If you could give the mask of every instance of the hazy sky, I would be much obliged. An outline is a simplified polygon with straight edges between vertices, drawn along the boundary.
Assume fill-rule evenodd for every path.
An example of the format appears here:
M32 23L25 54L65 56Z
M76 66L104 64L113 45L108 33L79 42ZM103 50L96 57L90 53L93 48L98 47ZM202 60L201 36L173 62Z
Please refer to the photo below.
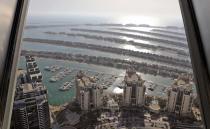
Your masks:
M177 19L181 19L180 7L179 6L178 0L31 0L29 10L29 15L31 16L44 15L81 15L102 16L122 17L129 16L143 16L157 18Z
M161 15L172 16L180 16L180 11L178 3L178 0L31 0L30 4L29 13L34 15L47 14L84 14L99 15L97 14L104 15L146 15L157 16Z

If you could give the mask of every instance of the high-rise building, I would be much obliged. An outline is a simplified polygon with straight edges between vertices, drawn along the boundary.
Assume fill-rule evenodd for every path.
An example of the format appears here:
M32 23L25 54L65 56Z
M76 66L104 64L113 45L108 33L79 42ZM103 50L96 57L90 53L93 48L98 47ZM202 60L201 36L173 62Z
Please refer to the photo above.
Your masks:
M96 108L100 107L102 104L102 90L103 92L102 88L95 84L93 84L90 92L92 92L92 99L93 107Z
M187 116L191 111L193 100L192 88L192 84L190 84L189 78L186 76L181 76L177 79L176 79L174 83L168 93L168 102L167 106L168 110L170 113L174 113L179 116Z
M141 76L137 74L135 70L131 68L130 68L126 70L126 72L124 80L125 84L124 88L123 99L124 106L144 106L145 100L145 92L146 88L144 84L144 82L146 81L142 80Z
M42 82L42 74L40 70L39 69L34 57L30 56L26 56L26 66L28 78L31 82Z
M81 95L80 100L80 106L82 110L87 110L85 111L89 110L90 95L89 89L88 88L84 88L84 89L80 91L80 97Z
M13 108L13 122L12 122L15 129L49 129L50 127L50 122L49 107L47 97L47 90L40 80L40 78L33 79L31 80L29 69L27 68L27 71L22 70L18 70L18 75L16 89L15 98ZM32 56L30 59L34 59ZM27 67L29 64L26 64ZM26 61L28 58L27 56ZM36 60L32 61L35 62L35 61ZM28 63L27 60L26 63Z
M81 94L80 96L80 90L81 86L85 85L84 84L84 82L81 81L85 80L85 76L83 72L81 71L80 70L77 74L75 81L76 87L76 99L79 104L80 104L80 98ZM85 81L87 82L86 83L88 83L89 79Z
M76 79L76 99L78 103L79 103L82 110L87 110L100 108L102 104L102 88L98 85L96 83L94 79L89 77L85 75L80 71L77 76Z
M14 106L13 109L13 113L14 125L15 129L49 129L50 127L50 123L49 108L47 98L47 91L43 86L41 83L36 83L32 84L30 83L26 83L18 86L18 91L15 96Z

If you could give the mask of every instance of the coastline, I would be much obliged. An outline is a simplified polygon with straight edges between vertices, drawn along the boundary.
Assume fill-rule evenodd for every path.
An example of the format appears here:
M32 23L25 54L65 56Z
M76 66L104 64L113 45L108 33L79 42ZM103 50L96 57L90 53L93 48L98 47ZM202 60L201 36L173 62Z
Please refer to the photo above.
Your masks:
M32 51L22 50L21 54L22 56L31 55L44 58L58 59L63 60L67 60L74 61L82 63L93 64L105 66L112 67L120 69L125 69L131 65L137 69L137 71L142 73L155 75L159 75L163 77L167 77L176 78L181 74L187 74L193 77L192 73L186 72L184 72L181 70L176 69L164 66L154 65L150 65L146 63L140 63L133 61L122 60L109 58L92 56L82 55L75 55L64 53L58 52L54 52L36 51Z

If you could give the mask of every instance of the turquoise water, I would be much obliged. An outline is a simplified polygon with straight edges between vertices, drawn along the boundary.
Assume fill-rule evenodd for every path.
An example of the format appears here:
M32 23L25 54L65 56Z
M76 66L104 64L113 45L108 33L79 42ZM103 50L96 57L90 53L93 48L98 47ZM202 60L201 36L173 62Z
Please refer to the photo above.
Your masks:
M75 76L78 70L86 71L89 75L94 75L94 73L103 73L102 79L107 80L107 76L114 75L118 77L111 87L106 90L112 92L115 88L124 78L125 70L121 70L119 69L101 66L94 65L75 62L69 61L56 60L52 59L36 58L37 63L43 75L43 82L48 90L48 96L49 104L54 105L60 105L73 100L75 96L75 85L68 91L58 91L59 87L63 85L64 82L69 81L74 82ZM132 47L139 50L139 51L143 51L144 49L140 47L136 46L130 46L122 45L111 42L84 38L80 37L70 37L63 35L51 35L44 33L48 31L57 32L66 32L71 33L70 27L71 28L76 26L67 27L51 27L31 29L26 29L24 32L24 37L33 38L47 39L54 40L73 41L84 42L92 44L108 46L124 49L133 49ZM64 52L74 54L83 54L93 56L99 55L98 56L117 58L120 59L127 59L134 60L140 62L145 62L153 64L158 64L160 63L149 60L138 58L123 55L119 55L111 53L97 51L85 49L75 48L69 48L61 46L55 46L47 44L43 44L26 42L22 44L22 49L28 50L39 51L43 51ZM159 86L152 92L146 92L149 94L160 96L165 96L165 93L162 92L163 87L170 87L173 81L171 78L164 78L159 76L155 76L147 74L141 74L142 78L147 81L152 81ZM52 65L57 65L61 66L68 67L73 70L70 75L66 76L63 80L53 83L49 82L50 77L56 74L45 70L44 69L45 66L50 66ZM174 53L167 52L165 51L147 50L148 53L171 56L176 58L183 58ZM136 42L142 42L148 44L164 46L166 45L158 42L141 40ZM25 69L25 60L22 56L19 63L19 68ZM106 29L110 30L112 28L100 27L96 27L86 26L82 25L83 28L102 29ZM129 40L128 37L122 36L118 36L106 35L104 36L112 37ZM183 49L176 46L170 45L168 47ZM70 24L70 22L63 22L63 24ZM37 22L40 25L44 21L43 19L41 23ZM165 64L161 63L161 65L169 65ZM46 22L47 26L50 23ZM99 35L105 35L103 34L96 34ZM87 22L84 20L85 23L89 23ZM137 29L142 29L138 27ZM74 22L77 23L79 22ZM131 39L134 40L136 39Z
M103 73L105 79L105 75L115 75L122 79L125 73L125 70L123 70L107 67L81 63L75 62L66 61L50 59L38 58L36 58L37 63L43 75L43 82L46 87L48 90L48 99L50 104L53 105L60 105L73 100L75 96L75 86L74 86L68 91L59 91L58 89L64 82L69 81L74 81L74 78L78 70L89 71L101 73ZM49 82L49 78L52 76L56 74L56 73L49 72L44 70L45 65L46 66L50 66L53 65L57 65L61 66L68 67L73 70L71 74L67 76L62 80L54 83ZM141 75L143 79L148 81L152 81L157 84L163 86L169 86L171 85L173 80L169 78L164 78L159 76L155 76L147 74L141 74ZM20 59L18 68L25 69L25 61L24 57L21 57ZM154 92L151 94L159 96L163 95L163 94L161 90L163 88L159 87L161 88L156 88ZM112 85L114 86L109 88L112 91L116 85Z
M109 46L125 49L125 45L115 44L117 43L106 41L93 39L89 39L80 37L72 37L64 35L51 35L43 32L51 31L49 32L59 32L74 33L70 31L70 27L51 27L49 28L42 28L32 29L28 29L24 31L24 37L29 38L34 38L47 39L56 40L69 41L82 42L90 44L100 45ZM103 34L97 33L93 35L108 37L111 37L128 40L132 40L138 42L146 44L162 46L163 46L164 48L165 44L159 42L143 40L131 38L124 36L109 35L105 36L107 34ZM181 57L178 54L165 51L148 50L149 53L164 55L173 56L171 57L183 59L187 57ZM85 27L88 29L96 29L103 30L104 28L102 27ZM167 47L169 47L183 50L183 48L180 48L180 47L168 44ZM135 46L135 49L139 49L139 51L142 51L142 48L137 46ZM89 34L91 33L84 32L80 32L79 33L85 34ZM113 31L111 28L109 31ZM105 27L106 30L108 28L106 27ZM134 29L132 28L127 28L130 29ZM81 27L80 25L79 27ZM84 28L83 26L82 28ZM145 30L144 28L143 30ZM125 33L124 31L123 33Z
M43 82L46 87L48 91L48 99L50 104L55 105L59 105L64 103L67 102L71 101L75 95L75 87L73 87L68 91L62 92L57 89L64 83L62 82L71 81L73 78L74 80L74 77L70 75L71 76L68 76L61 81L59 81L55 83L51 83L49 82L49 78L55 74L55 73L44 71L44 67L51 64L56 64L68 67L71 65L69 63L61 62L62 61L48 60L47 61L44 59L37 59L38 65L41 71L42 71L43 77ZM25 69L25 59L23 58L21 58L20 63L20 68Z

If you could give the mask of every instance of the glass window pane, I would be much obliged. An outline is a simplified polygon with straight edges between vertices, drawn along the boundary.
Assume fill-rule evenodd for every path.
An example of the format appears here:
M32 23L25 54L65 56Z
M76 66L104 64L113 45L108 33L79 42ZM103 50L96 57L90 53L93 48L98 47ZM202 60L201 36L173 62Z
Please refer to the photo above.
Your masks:
M9 38L12 25L14 12L15 10L16 1L14 0L9 0L11 1L5 0L1 0L0 3L0 38L0 83L2 83L2 76L4 69L8 45L9 43ZM5 107L7 99L8 87L5 86L0 84L0 129L3 122L3 119L5 111Z
M12 127L33 129L38 128L43 128L47 129L51 127L55 129L75 128L82 129L141 128L167 129L174 128L203 128L199 106L199 100L197 96L187 42L178 1L159 0L157 3L151 0L144 1L142 0L126 0L122 1L118 0L108 0L104 1L92 0L86 1L80 0L74 1L62 0L48 1L35 0L30 3L27 24L25 28L23 41L21 55L18 67L18 78L13 113Z

